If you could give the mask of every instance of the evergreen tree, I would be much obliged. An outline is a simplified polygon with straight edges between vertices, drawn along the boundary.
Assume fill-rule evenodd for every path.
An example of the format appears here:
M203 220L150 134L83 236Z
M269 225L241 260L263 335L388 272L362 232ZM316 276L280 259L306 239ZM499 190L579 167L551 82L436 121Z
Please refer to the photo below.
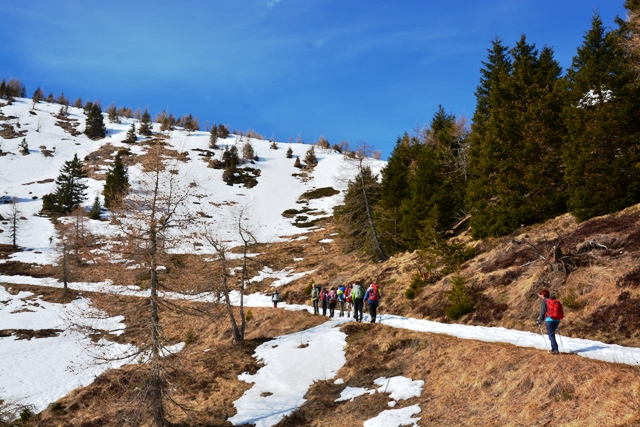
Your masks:
M237 147L234 144L230 148L225 146L225 151L223 152L222 159L225 164L226 169L231 165L234 170L239 163L240 165L240 160Z
M137 137L135 123L132 123L130 128L127 132L126 137L123 141L123 142L128 143L134 143L137 141Z
M114 161L112 168L107 172L105 184L103 192L104 198L104 205L109 209L119 207L122 200L126 194L129 187L127 168L122 161L121 155L118 153Z
M101 107L98 103L89 103L86 121L85 134L90 138L95 139L104 138L106 135L106 128L104 124Z
M140 122L139 134L145 136L151 136L152 134L152 122L151 117L147 109L145 109L145 110L141 117Z
M592 27L586 34L582 45L578 50L566 77L569 102L564 111L568 133L563 154L565 165L565 180L569 195L568 206L571 213L580 221L596 216L614 212L640 201L640 118L637 114L640 110L638 86L633 83L630 65L618 40L619 35L606 32L600 17L596 13L592 20Z
M344 198L344 204L336 207L334 211L334 219L339 232L341 245L346 252L358 251L377 261L385 261L387 257L379 236L378 219L375 212L380 199L380 184L376 176L372 172L369 166L363 165L362 159L359 159L359 171L354 180L349 182Z
M394 248L394 252L406 249L407 246L403 239L402 226L403 220L401 207L404 200L408 198L409 192L409 172L415 160L415 153L418 142L416 138L412 138L405 132L403 136L399 137L386 165L382 170L380 207L385 211L384 221L380 223L382 239L387 243L388 247Z
M311 146L307 151L305 157L305 163L310 167L314 167L318 162L317 158L315 154L315 150L313 146Z
M288 148L286 152L286 158L292 158L293 154L293 151L291 147L288 147Z
M559 151L564 133L561 120L562 100L557 83L561 70L550 48L545 47L540 56L534 45L527 44L524 34L508 55L499 40L494 41L485 68L481 70L481 81L476 93L477 105L470 139L469 168L470 175L467 192L467 206L471 214L472 233L475 238L507 234L523 224L530 224L564 212L564 197Z
M33 103L35 107L35 103L36 104L44 99L44 94L41 88L39 86L34 93L32 97Z
M229 137L230 133L229 129L226 125L220 124L218 126L218 138L224 139Z
M218 148L217 144L218 136L218 128L215 123L214 123L212 127L211 126L210 134L209 147L213 149L217 149Z
M65 162L56 181L57 188L53 193L43 196L43 210L65 214L69 213L81 204L86 198L86 190L88 187L82 180L88 177L81 163L76 154L72 160Z
M95 220L101 219L100 218L101 208L100 204L99 197L96 195L91 209L89 213L89 218Z

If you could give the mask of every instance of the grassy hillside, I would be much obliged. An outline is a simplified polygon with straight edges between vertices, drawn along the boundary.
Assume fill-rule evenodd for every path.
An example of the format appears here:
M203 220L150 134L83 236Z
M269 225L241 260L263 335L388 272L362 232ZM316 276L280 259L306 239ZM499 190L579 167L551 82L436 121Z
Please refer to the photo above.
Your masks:
M538 313L537 293L542 286L557 290L567 309L562 334L638 346L638 238L640 205L620 213L577 224L568 215L520 231L509 237L472 242L464 232L455 239L475 247L478 253L459 270L428 283L413 301L403 296L416 271L429 271L436 278L445 267L425 254L403 254L383 264L370 264L339 252L330 222L304 240L262 246L258 259L275 267L287 265L293 257L300 259L298 269L316 269L315 273L281 287L286 302L306 302L304 290L311 281L329 285L354 280L379 281L385 292L383 311L403 315L452 322L444 315L452 276L464 276L477 309L457 322L498 326L537 331L532 321ZM350 402L335 402L345 385L370 388L375 377L402 375L426 381L422 396L401 402L399 406L420 404L421 426L495 425L631 426L640 424L640 373L637 367L593 361L573 355L551 356L542 351L395 329L384 325L350 324L341 327L347 335L347 364L337 373L346 383L338 386L333 380L317 382L306 395L307 403L281 422L280 426L356 426L385 408L389 397L383 393L361 396ZM187 412L174 408L173 419L181 425L231 425L224 420L235 413L233 403L250 385L238 380L239 373L256 371L260 365L252 356L254 347L272 337L312 327L325 319L302 312L254 308L248 326L248 338L242 347L233 344L225 314L215 308L208 316L184 314L171 320L168 334L180 339L191 336L175 375L176 401L187 404ZM106 373L88 387L82 388L49 407L33 425L58 426L128 425L139 413L129 405L139 388L135 381L141 367L132 366ZM121 313L129 300L124 297L92 295L98 306L111 314ZM252 285L252 290L269 291L269 281ZM48 290L49 298L55 298L56 290Z

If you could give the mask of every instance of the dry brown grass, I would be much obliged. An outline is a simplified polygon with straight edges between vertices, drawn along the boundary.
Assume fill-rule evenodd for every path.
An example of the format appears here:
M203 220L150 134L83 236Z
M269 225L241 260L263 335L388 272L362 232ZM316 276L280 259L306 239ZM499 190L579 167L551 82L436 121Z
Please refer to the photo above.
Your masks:
M373 388L373 381L376 377L401 375L426 381L421 397L398 402L397 408L419 403L421 410L419 426L623 426L640 424L640 371L635 367L598 362L571 355L553 356L541 351L524 349L509 345L490 344L438 335L398 330L381 325L347 324L342 330L348 334L347 363L337 374L346 381L344 385L335 385L332 380L314 384L306 397L309 401L291 418L306 422L302 425L284 421L282 425L335 426L339 427L359 425L386 409L389 398L379 392L372 396L361 396L350 402L334 402L346 386Z
M254 373L259 367L258 361L253 357L255 347L267 340L279 335L291 333L318 325L326 319L303 312L293 312L268 308L251 308L253 319L248 322L246 339L242 346L234 344L228 320L219 308L211 308L210 304L178 302L183 311L176 313L165 311L162 318L165 334L176 342L184 341L187 336L191 336L191 341L178 356L172 356L168 369L173 399L183 407L169 406L169 414L172 421L185 426L195 426L232 425L225 420L236 413L233 402L239 398L250 385L237 379L241 372ZM140 392L144 388L147 366L134 364L120 369L109 371L99 377L89 386L77 389L44 412L38 425L45 426L114 426L143 425L149 415L145 411L141 411ZM144 299L101 294L85 293L97 307L111 314L134 313L144 317L143 309L139 305L146 303ZM59 289L14 285L14 289L29 290L49 301L61 302L63 290ZM129 331L115 340L121 342L139 343L136 336ZM125 324L135 324L137 320L126 317ZM198 313L208 311L212 314L208 317Z

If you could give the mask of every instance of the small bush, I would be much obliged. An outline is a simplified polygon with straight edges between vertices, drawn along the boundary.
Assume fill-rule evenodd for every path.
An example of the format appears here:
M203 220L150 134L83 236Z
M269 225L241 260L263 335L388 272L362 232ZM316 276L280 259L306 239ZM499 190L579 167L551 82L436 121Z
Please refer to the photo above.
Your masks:
M51 404L50 403L49 408L54 414L58 415L62 415L66 414L65 407L62 403L58 402L55 402Z
M248 322L252 320L253 320L254 316L252 310L247 310L247 312L245 314L245 320Z
M573 288L569 288L566 293L566 295L562 298L561 302L563 306L572 310L579 310L585 307L586 303L578 300L578 296L576 292Z
M187 346L196 342L197 342L198 338L198 336L192 331L194 330L189 330L186 335L184 342L185 342L185 346Z
M446 316L454 320L458 320L463 316L474 311L475 306L468 289L465 285L467 281L463 276L454 276L452 279L452 286L451 290L447 292L447 299L452 303L446 308L445 312Z
M421 293L423 289L426 285L426 283L421 274L418 272L413 275L412 281L409 286L405 291L405 298L412 300Z

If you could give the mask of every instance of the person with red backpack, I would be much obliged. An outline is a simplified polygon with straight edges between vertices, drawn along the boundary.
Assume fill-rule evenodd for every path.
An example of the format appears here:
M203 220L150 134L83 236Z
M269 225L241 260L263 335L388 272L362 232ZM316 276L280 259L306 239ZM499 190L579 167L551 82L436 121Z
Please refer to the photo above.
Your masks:
M338 297L337 294L335 287L332 287L328 294L327 299L328 297L329 313L329 317L334 317L334 313Z
M542 299L540 307L540 314L537 323L539 327L544 320L551 345L551 354L559 354L558 345L555 337L555 333L559 326L560 320L564 318L562 304L555 297L555 295L550 295L549 290L544 289L539 293Z
M368 304L370 316L371 318L371 323L375 323L376 319L376 314L379 303L381 296L381 292L380 292L378 284L374 283L367 289L364 297L364 301Z
M351 293L352 293L353 285L352 283L349 283L345 289L344 294L346 302L347 312L347 317L351 317L351 312L353 304L353 301Z

